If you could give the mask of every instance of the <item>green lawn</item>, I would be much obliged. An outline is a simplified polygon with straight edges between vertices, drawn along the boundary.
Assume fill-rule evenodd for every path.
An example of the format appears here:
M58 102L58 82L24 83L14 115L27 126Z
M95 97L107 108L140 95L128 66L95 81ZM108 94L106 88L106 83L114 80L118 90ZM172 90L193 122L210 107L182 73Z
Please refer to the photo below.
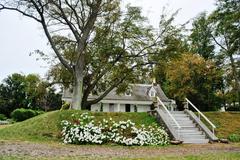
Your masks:
M70 150L79 146L72 145L66 146L61 143L61 129L60 122L63 120L71 120L71 116L74 112L79 115L85 111L78 111L69 110L65 111L55 111L46 113L30 119L25 121L6 126L0 128L0 140L3 143L7 143L12 144L24 141L30 141L33 143L44 145L51 144L52 148L65 147ZM143 153L148 150L177 150L174 152L178 153L179 149L185 153L180 156L177 156L170 151L169 154L165 154L161 156L148 158L148 154L141 159L158 160L206 160L204 159L213 160L240 160L240 152L235 152L230 149L232 145L236 148L240 148L240 143L232 143L227 145L217 144L213 145L220 145L219 149L226 147L225 149L221 150L216 150L216 152L210 152L206 148L206 154L198 155L194 155L195 152L199 154L196 144L195 146L183 145L175 146L171 145L163 147L154 146L144 147L139 147L141 152ZM216 129L217 136L225 138L234 133L235 134L240 135L240 129L239 125L240 119L240 113L232 112L221 113L219 112L207 112L206 115L217 127L217 131ZM103 160L107 159L120 160L136 160L136 158L128 158L128 156L108 156L104 154L102 155L95 154L91 155L92 154L81 156L61 156L59 155L47 157L43 155L39 157L22 154L14 154L6 155L0 153L0 159L3 160L76 160L80 159L87 160L94 160L98 159ZM145 113L113 113L93 112L89 112L96 117L96 120L108 119L110 116L114 121L126 120L130 119L138 125L151 125L156 123L156 119L152 117ZM125 149L125 146L117 146L106 145L98 147L104 147L108 150L113 148L118 147ZM94 145L88 145L86 146L81 146L79 147L87 147L91 149L95 147ZM138 147L127 148L131 153L131 149L135 149ZM188 152L191 148L194 152ZM149 156L154 156L156 155L149 154ZM204 154L205 152L199 152ZM135 157L133 154L131 157ZM71 155L71 152L68 154ZM207 144L211 146L211 144Z
M46 113L30 119L25 121L13 124L8 126L4 126L0 127L0 140L7 140L40 141L44 141L53 142L60 141L61 133L61 129L60 122L63 120L70 120L72 113L79 114L85 111L65 110L66 111L55 111ZM205 114L217 127L216 131L216 135L220 138L228 138L229 135L234 134L240 136L240 112L207 112L203 114ZM155 118L151 117L146 113L116 113L94 112L88 112L96 117L96 121L101 120L104 118L107 119L111 116L114 121L126 120L130 119L138 125L142 125L143 124L147 126L157 122L156 121Z
M216 131L216 135L220 138L228 138L228 136L232 134L236 134L236 135L240 136L240 112L205 112L204 114L215 124L217 128Z
M207 160L239 160L240 158L240 153L222 153L218 154L214 154L200 155L196 155L178 156L166 156L146 158L141 159L129 158L122 158L104 157L97 157L89 156L73 157L69 156L65 157L44 157L36 158L38 157L20 156L1 156L0 154L0 159L3 160L77 160L81 159L82 160L93 160L97 159L102 160L110 159L115 160Z
M84 111L69 110L66 110L62 111L55 111L46 113L33 118L29 119L25 121L16 123L6 127L0 128L0 140L11 140L44 141L50 141L48 142L56 141L60 141L61 133L61 126L60 124L62 120L71 120L71 116L73 113L79 115ZM100 120L104 119L102 118L109 119L111 116L114 121L126 120L130 119L138 125L142 125L143 124L147 126L157 122L154 118L150 116L146 113L116 113L94 112L89 112L90 114L95 116L96 117L96 121Z

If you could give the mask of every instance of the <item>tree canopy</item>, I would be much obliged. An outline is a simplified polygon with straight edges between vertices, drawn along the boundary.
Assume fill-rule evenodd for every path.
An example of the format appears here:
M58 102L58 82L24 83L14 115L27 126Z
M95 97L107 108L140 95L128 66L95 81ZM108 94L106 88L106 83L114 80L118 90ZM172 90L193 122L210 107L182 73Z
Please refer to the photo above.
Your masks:
M47 82L42 80L38 75L30 74L25 76L25 75L14 73L2 81L4 82L0 84L0 113L4 114L8 116L9 116L11 112L15 109L20 108L26 108L38 110L46 110L46 111L50 110L59 109L61 106L61 96L55 92L57 91L52 87L48 86Z
M151 78L156 77L157 81L162 85L169 97L181 101L184 97L188 97L204 110L210 110L222 106L231 105L237 101L240 105L240 86L239 82L240 74L239 68L240 34L240 5L239 0L216 0L216 9L209 14L204 12L195 17L192 24L192 29L187 30L184 25L176 25L173 23L178 11L172 14L162 14L159 24L159 28L156 29L149 25L148 19L142 15L141 8L129 5L121 9L121 0L1 0L0 5L0 11L5 10L16 11L40 24L45 34L54 53L53 59L50 59L53 63L48 72L48 79L52 84L61 83L65 88L69 88L73 91L72 96L72 109L89 109L91 105L97 103L103 99L113 88L117 88L118 93L126 91L130 83L147 83L151 82ZM15 105L22 105L34 103L39 100L30 97L36 97L33 87L39 80L35 77L29 76L25 94L32 93L27 102L22 102ZM15 82L17 87L21 87L21 76L17 76ZM87 98L92 94L97 95L93 101ZM49 53L44 53L37 51L38 54L49 57ZM23 96L21 92L17 94L19 97ZM41 91L35 93L40 95Z

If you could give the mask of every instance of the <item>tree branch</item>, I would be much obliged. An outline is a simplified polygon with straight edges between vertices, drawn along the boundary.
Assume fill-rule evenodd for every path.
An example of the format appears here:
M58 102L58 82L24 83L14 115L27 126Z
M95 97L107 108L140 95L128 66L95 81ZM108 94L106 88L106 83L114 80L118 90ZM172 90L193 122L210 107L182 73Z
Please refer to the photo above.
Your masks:
M72 22L68 20L67 16L63 10L62 6L61 8L61 2L59 5L56 3L52 3L61 11L62 17L65 21L72 32L77 41L79 41L80 34L79 36L79 34L75 28L75 27L72 23Z
M43 11L41 11L37 4L36 4L34 0L30 0L34 6L41 18L41 23L46 36L47 36L48 39L50 44L58 58L63 65L72 73L72 71L73 71L71 67L67 62L62 56L58 50L48 30L48 28L46 24L45 17L44 19Z
M12 10L20 13L25 16L33 19L40 23L41 23L41 20L34 16L26 13L17 8L7 7L1 4L0 5L0 11L5 9L8 10Z
M226 51L227 51L227 49L217 41L215 37L211 34L210 34L216 44Z
M83 54L83 50L85 49L87 42L87 40L92 29L96 20L100 8L99 8L101 4L102 0L97 0L97 1L96 5L92 5L91 8L92 6L92 13L90 15L86 24L83 28L82 36L81 37L79 41L79 47L78 45L79 53L82 54ZM79 63L80 62L79 60L81 56L79 55L77 62Z
M116 87L124 81L128 75L126 72L125 75L118 80L113 84L103 93L97 98L94 100L88 101L87 104L90 105L97 103L100 101L109 93ZM130 68L129 67L129 71L133 71L134 69L135 68L140 66L144 66L150 64L154 64L152 63L146 62L148 63L137 64L133 66Z

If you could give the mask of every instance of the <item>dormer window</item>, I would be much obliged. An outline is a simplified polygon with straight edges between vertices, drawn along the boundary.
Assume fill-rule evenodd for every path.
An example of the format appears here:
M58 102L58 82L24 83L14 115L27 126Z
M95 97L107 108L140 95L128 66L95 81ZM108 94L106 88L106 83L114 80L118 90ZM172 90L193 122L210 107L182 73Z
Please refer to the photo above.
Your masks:
M156 97L156 90L152 87L149 91L149 96L152 97Z
M126 89L125 96L131 96L132 94L132 92L129 88L127 91Z

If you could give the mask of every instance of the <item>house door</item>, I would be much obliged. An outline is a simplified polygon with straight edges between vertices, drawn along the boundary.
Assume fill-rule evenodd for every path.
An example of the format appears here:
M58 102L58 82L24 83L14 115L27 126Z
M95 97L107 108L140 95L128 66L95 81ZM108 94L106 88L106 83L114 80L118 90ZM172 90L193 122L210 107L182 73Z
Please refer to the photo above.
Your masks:
M130 112L131 111L131 107L130 104L125 104L125 110L126 112Z
M114 112L114 105L115 104L111 103L109 105L109 112Z

